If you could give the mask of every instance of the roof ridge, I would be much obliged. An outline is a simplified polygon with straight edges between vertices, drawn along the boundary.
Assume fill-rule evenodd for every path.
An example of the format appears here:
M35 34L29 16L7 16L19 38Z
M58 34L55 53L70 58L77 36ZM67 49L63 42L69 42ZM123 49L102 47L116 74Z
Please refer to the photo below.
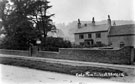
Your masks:
M116 27L125 26L129 26L134 25L135 27L135 24L122 24L124 25L119 25L113 26L111 27Z

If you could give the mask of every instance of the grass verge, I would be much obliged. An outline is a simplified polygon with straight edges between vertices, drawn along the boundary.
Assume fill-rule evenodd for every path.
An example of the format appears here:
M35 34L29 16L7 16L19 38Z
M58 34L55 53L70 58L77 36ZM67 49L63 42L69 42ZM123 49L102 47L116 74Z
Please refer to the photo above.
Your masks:
M31 60L27 59L19 58L1 57L0 58L0 63L2 64L11 65L25 67L36 69L41 70L55 72L67 74L79 76L88 77L104 78L118 77L122 77L127 76L127 73L125 73L122 71L109 68L94 67L86 66L75 66L60 64L56 63L52 63L40 61Z

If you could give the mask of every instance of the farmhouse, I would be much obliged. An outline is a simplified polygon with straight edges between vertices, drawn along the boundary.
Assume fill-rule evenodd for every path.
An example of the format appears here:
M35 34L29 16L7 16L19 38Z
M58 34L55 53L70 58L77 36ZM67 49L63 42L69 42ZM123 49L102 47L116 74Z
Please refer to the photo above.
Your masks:
M100 45L104 45L114 47L131 46L135 46L135 25L133 24L121 25L117 26L114 21L113 25L111 25L111 19L109 15L108 16L107 23L105 24L96 24L95 19L94 21L94 16L92 19L92 23L88 24L81 24L81 22L79 18L78 21L78 27L75 33L74 32L75 40L75 44L85 46L85 47L87 46Z

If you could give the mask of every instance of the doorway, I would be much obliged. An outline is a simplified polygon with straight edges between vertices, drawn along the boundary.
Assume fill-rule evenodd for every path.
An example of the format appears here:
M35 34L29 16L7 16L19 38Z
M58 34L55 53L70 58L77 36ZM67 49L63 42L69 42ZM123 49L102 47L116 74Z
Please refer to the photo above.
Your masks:
M94 43L93 39L86 39L85 41L85 45L88 46L92 46Z

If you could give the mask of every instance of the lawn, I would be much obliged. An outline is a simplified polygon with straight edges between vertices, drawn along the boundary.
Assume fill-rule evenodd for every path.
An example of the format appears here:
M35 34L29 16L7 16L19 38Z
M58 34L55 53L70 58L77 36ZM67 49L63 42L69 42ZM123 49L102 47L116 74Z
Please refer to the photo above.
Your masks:
M28 59L18 58L2 57L0 57L0 63L2 64L9 65L18 66L31 68L41 70L55 72L67 74L78 76L90 77L103 78L119 77L127 76L127 73L126 73L122 71L109 68L94 67L86 66L74 66L62 64L55 63L51 63L42 61L37 61Z

